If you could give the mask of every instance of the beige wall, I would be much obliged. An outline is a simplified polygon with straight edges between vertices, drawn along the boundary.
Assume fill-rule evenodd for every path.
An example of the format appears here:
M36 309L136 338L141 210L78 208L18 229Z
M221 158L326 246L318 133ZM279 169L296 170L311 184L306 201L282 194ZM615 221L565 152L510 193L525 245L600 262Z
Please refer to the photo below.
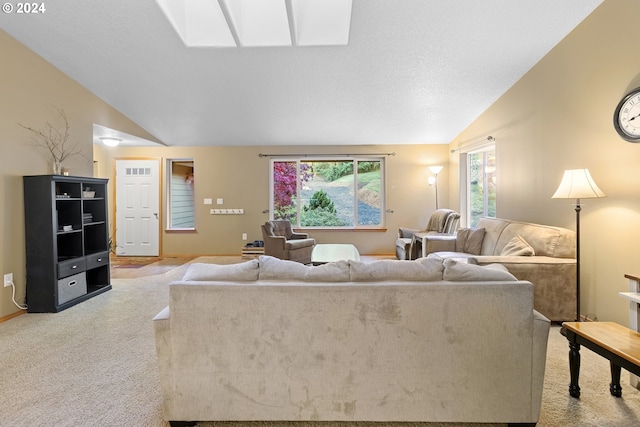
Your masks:
M625 37L626 29L637 27L637 18L640 14L640 3L636 0L606 0L598 9L451 143L451 147L484 139L489 135L496 137L498 170L497 216L512 219L556 225L575 229L575 212L571 200L550 199L558 185L565 169L588 168L607 198L585 200L581 215L582 315L628 324L628 303L617 294L627 289L626 273L640 274L638 241L640 237L640 145L626 142L617 136L612 123L614 109L621 98L630 90L640 85L640 57L633 48L633 41ZM452 155L449 172L451 180L450 200L458 200L458 155Z
M324 154L396 153L386 158L387 208L394 212L386 215L386 231L327 231L315 230L311 233L318 243L354 243L362 254L393 254L398 226L425 228L430 213L435 209L435 190L426 183L430 173L425 166L438 164L445 165L448 160L448 147L444 145L396 145L391 146L258 147L142 147L138 148L126 147L110 148L97 146L95 151L99 174L110 179L110 198L114 201L114 183L115 158L161 158L164 166L167 158L193 158L195 171L196 231L166 232L166 208L163 203L161 240L163 255L190 254L230 254L239 255L244 244L241 233L247 233L249 241L261 239L260 225L268 219L268 214L262 211L269 209L269 157L259 157L259 153L274 154L291 154L295 153ZM212 208L244 208L244 215L211 215L208 211ZM223 199L224 204L220 206L203 205L204 198ZM446 168L438 183L443 190L448 187ZM439 203L443 207L448 206L448 195L441 191Z
M69 159L65 164L73 175L91 176L93 169L92 163L93 151L92 137L94 123L114 128L152 140L153 136L146 132L60 71L0 30L0 50L2 57L0 73L0 198L2 205L0 212L0 278L6 273L13 273L16 286L16 299L22 303L25 295L25 256L23 194L22 175L51 174L51 167L48 160L30 145L31 137L29 132L18 126L18 122L35 128L43 128L47 122L56 123L56 114L52 105L64 110L71 125L70 143L77 141L82 154ZM0 286L0 319L19 310L11 301L11 287Z

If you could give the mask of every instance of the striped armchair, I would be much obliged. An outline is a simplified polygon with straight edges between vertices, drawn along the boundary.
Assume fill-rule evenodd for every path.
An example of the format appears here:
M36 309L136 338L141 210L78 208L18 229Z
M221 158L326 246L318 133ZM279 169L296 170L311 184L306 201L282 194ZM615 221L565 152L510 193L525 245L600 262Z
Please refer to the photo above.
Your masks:
M460 214L450 209L437 209L431 216L428 222L426 229L423 230L400 227L398 231L398 236L396 240L396 255L397 259L406 260L413 260L420 257L422 251L420 239L415 239L413 234L427 232L435 234L446 235L451 235L455 234L458 228L460 218Z

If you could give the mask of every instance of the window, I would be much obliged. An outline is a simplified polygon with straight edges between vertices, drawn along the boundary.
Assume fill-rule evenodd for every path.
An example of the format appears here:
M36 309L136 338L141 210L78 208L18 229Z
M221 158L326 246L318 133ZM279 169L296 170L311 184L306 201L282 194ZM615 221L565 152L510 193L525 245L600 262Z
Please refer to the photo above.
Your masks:
M470 227L475 227L479 219L484 216L496 217L496 164L495 145L492 145L466 154L467 174L467 203L468 211L467 216Z
M383 226L384 199L384 162L382 158L342 158L338 159L291 159L281 160L275 159L271 161L271 174L270 215L271 219L289 219L295 227L341 228L379 228Z
M167 228L175 230L190 230L195 229L195 211L194 188L194 163L192 159L171 159L167 161L167 171L168 205L167 209L168 215L168 221Z

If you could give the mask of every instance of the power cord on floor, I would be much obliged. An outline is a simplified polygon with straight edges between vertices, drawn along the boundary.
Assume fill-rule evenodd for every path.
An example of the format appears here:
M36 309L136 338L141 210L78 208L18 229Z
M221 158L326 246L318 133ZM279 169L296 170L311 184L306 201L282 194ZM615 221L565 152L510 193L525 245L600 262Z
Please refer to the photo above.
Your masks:
M16 287L12 280L10 283L12 287L12 300L15 305L20 309L25 310L27 309L27 305L22 306L16 302L15 297Z

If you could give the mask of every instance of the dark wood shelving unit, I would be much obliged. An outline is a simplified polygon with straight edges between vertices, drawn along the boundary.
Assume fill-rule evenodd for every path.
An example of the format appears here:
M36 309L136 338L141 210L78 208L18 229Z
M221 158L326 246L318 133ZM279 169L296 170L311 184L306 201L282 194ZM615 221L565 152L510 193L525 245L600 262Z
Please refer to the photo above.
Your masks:
M111 289L109 269L109 239L107 189L108 179L54 175L23 176L24 190L26 252L26 301L29 312L58 312Z

